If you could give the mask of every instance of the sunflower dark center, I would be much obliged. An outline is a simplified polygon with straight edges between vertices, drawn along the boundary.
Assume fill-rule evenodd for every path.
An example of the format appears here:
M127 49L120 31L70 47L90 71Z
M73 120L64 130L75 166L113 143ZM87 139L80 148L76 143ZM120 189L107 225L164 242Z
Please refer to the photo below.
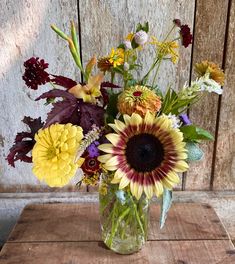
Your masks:
M162 143L155 136L150 134L144 133L145 134L136 135L130 138L128 142L127 143L126 152L126 156L128 164L134 169L139 172L149 172L153 170L160 165L164 158L164 149Z

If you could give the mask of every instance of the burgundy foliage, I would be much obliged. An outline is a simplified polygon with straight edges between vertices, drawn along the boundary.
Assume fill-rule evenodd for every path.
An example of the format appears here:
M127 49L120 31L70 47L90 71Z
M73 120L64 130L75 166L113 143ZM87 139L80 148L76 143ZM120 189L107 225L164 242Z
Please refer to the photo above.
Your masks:
M69 78L62 76L52 75L54 78L50 80L55 84L61 86L67 89L69 89L75 86L76 84L77 86L77 82Z
M41 118L34 119L29 117L24 117L23 122L28 125L28 126L30 130L29 132L21 132L17 134L15 138L14 145L12 146L6 159L8 160L9 165L15 167L15 161L19 160L21 161L28 162L32 162L32 157L27 154L32 150L35 143L34 137L38 130L43 127L43 123L41 122Z

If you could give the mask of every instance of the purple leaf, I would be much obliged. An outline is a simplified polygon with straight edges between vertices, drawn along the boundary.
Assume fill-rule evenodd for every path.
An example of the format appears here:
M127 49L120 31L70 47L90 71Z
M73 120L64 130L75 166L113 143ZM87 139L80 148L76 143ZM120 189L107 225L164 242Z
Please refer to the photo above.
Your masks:
M34 137L36 132L41 128L42 128L43 124L40 117L36 119L34 119L29 117L25 117L22 121L26 124L27 124L31 131L27 132L21 132L17 134L15 138L14 145L12 146L6 159L8 160L9 165L15 167L15 161L20 160L26 162L32 162L32 157L27 155L32 149L35 143Z
M60 97L65 98L71 101L76 101L76 97L75 99L74 95L70 94L69 92L58 89L55 89L51 90L42 94L42 95L35 99L35 101L37 101L41 99L53 99L57 97Z
M76 85L77 83L77 82L69 78L63 76L51 75L56 78L50 80L55 84L59 85L67 89L69 89Z
M87 103L82 103L82 101L79 105L80 113L80 125L84 130L85 133L92 129L92 125L94 125L94 124L99 127L102 127L104 124L104 115L105 111L102 107L95 105Z
M45 126L44 126L45 128L55 123L59 123L63 124L66 123L70 123L70 119L73 115L74 113L78 111L78 104L77 100L73 101L67 100L68 99L54 103L51 112L48 113L48 115Z
M101 88L121 88L121 87L110 82L102 82L101 84Z

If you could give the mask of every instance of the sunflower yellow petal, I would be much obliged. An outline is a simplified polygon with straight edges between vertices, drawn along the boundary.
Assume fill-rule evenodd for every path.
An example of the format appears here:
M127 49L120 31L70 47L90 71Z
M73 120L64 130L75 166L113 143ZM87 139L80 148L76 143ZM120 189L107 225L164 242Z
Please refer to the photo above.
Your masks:
M102 144L98 146L98 149L104 152L112 154L113 152L113 145L111 144Z
M121 121L116 119L115 122L114 120L117 129L121 132L125 129L126 125L122 122Z
M153 186L151 185L144 185L144 191L148 199L151 199L153 195Z
M174 185L174 183L167 178L163 178L165 179L162 179L163 186L169 190L173 190L172 189Z
M172 171L168 173L167 176L168 179L175 184L179 183L180 182L180 178L179 178L178 174Z
M188 164L184 161L178 161L175 166L174 169L175 172L183 172L187 171L188 167L189 168Z
M122 177L126 176L125 172L124 172L120 169L119 169L115 172L114 177L115 179L119 179L119 181Z
M106 137L115 147L120 140L120 136L119 135L114 133L109 133L111 134L107 134Z
M157 197L160 197L163 193L163 186L161 181L156 181L155 184L155 193Z
M137 126L139 126L142 122L143 121L140 115L136 113L133 113L131 116L130 121L130 125Z
M118 169L119 168L115 165L111 166L109 166L105 164L103 164L103 168L109 171L114 171Z
M123 116L125 124L128 125L130 124L130 116L126 114L123 115Z
M152 125L154 122L154 120L155 116L148 111L147 112L144 118L144 123L148 125Z
M108 124L116 133L120 134L120 132L116 126L115 124Z
M110 158L110 159L106 161L105 166L115 166L119 164L118 157L119 156L114 156Z
M106 154L104 155L98 156L98 158L97 158L99 162L104 163L105 163L111 158L112 158L113 155L111 154Z
M128 176L124 176L124 178L123 176L119 184L119 189L122 189L126 187L127 186L129 186L127 185L131 182L130 181L127 177Z

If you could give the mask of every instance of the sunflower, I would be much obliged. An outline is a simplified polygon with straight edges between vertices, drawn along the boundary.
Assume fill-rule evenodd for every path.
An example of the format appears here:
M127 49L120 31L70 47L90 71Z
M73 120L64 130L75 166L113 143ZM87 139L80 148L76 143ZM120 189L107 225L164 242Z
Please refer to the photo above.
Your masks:
M83 133L81 127L70 124L62 125L64 124L54 124L49 127L41 130L35 135L35 140L36 142L32 151L33 163L33 171L36 176L39 180L43 180L51 187L60 187L65 186L76 173L77 168L81 166L84 159L82 158L75 162L76 153L81 141L83 137Z
M116 120L114 124L110 124L116 133L105 135L111 144L103 144L98 147L102 152L109 153L98 157L98 160L102 163L105 170L114 172L112 183L118 183L121 190L129 185L131 192L138 200L144 192L149 199L154 195L161 196L164 188L172 189L173 185L179 182L179 178L176 172L185 172L188 168L188 164L184 161L187 157L183 135L178 129L174 129L170 120L165 116L157 117L148 112L144 118L134 112L131 116L123 115L124 121Z
M161 105L161 101L159 97L151 90L144 86L136 85L138 86L131 87L124 90L120 95L118 99L118 109L120 113L130 115L135 112L142 116L146 115L147 110L154 114L158 111L160 110Z
M222 69L216 64L212 62L206 60L199 63L195 64L195 70L196 72L200 77L206 75L204 74L209 73L211 79L212 79L222 86L223 84L224 86L225 75Z

